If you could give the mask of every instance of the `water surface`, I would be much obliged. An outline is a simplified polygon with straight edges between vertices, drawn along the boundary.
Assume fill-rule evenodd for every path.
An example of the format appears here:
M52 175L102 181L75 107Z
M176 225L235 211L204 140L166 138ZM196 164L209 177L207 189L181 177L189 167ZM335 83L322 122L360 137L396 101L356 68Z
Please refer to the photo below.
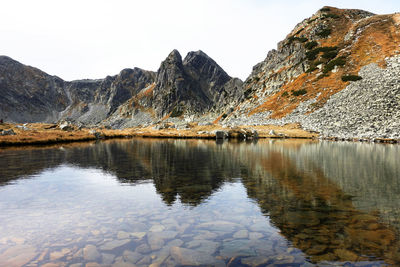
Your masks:
M393 145L287 140L261 140L256 143L215 142L203 140L167 140L133 139L49 147L0 150L0 260L1 266L60 266L150 266L270 266L376 266L400 264L400 185L399 146Z

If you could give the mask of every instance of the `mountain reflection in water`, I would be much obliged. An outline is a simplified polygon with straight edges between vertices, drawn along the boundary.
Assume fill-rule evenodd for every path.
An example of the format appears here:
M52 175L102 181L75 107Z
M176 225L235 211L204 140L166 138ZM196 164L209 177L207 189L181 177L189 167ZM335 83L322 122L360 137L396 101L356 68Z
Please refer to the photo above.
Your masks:
M226 142L219 144L211 141L197 140L166 140L135 139L131 140L76 144L45 148L21 149L5 149L0 151L1 185L6 186L14 183L23 178L32 178L48 169L53 169L62 165L70 165L82 168L94 168L115 176L121 184L136 185L151 181L164 203L171 207L178 201L190 207L197 207L209 199L228 182L240 181L247 192L247 197L254 200L268 220L280 230L280 234L294 247L301 250L312 263L325 262L354 262L383 261L389 264L400 264L400 244L399 240L400 220L400 168L396 160L400 155L400 147L393 145L319 142L295 140L261 140L257 143L246 143Z

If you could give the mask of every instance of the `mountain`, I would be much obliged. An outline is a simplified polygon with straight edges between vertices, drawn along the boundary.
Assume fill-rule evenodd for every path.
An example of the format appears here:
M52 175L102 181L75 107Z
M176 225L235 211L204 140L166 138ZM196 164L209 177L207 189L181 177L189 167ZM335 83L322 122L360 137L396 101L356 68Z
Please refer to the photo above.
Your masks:
M0 116L8 121L19 122L53 122L63 119L87 125L104 124L119 128L153 123L163 118L187 116L200 116L212 110L218 110L242 96L242 83L240 79L230 77L214 60L201 51L191 52L182 60L181 56L178 51L174 49L162 63L157 73L136 68L123 70L117 75L95 80L78 80L70 82L64 81L58 77L49 75L35 68L24 65L6 56L0 57L0 92L2 96L0 110Z
M278 44L278 48L269 52L265 60L256 65L244 85L245 98L223 123L232 125L245 124L282 124L296 122L301 124L304 129L319 132L323 136L371 138L375 137L390 138L400 138L400 84L398 78L400 74L400 14L384 15L375 15L366 11L350 9L339 9L331 7L324 7L315 14L299 23L285 39Z
M244 83L239 79L230 77L217 63L202 51L189 52L183 60L177 49L172 51L161 64L157 72L146 71L138 68L123 70L117 75L97 80L83 80L67 82L55 76L51 76L35 68L23 65L7 57L0 57L0 94L0 117L8 121L21 122L69 120L87 125L106 125L116 128L121 128L139 125L149 125L163 121L182 125L192 120L202 124L217 122L223 126L299 123L306 130L318 132L323 136L346 138L400 138L400 57L400 14L378 15L362 10L324 7L310 17L299 23L275 49L269 52L264 60L256 65Z
M116 110L122 104L147 86L154 82L155 77L155 73L137 68L131 69L124 69L117 75L95 80L80 80L67 82L58 77L49 75L38 69L24 65L6 56L0 56L0 94L3 96L0 100L0 118L4 118L6 121L19 122L54 122L61 119L71 120L87 124L94 124L98 123Z

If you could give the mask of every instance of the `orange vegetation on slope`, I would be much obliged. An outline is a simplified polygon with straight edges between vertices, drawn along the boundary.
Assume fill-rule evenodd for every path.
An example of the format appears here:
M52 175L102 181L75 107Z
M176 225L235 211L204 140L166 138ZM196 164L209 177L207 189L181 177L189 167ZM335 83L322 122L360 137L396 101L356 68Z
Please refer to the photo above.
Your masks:
M269 96L263 104L250 111L249 115L260 112L267 111L272 111L271 118L281 118L291 113L301 102L315 98L317 103L314 103L311 112L320 107L322 107L331 96L344 89L350 83L341 81L341 76L349 74L357 74L362 67L371 63L375 63L384 68L385 58L399 53L400 37L399 27L400 17L398 14L390 15L377 15L360 20L354 23L346 17L346 12L352 11L333 8L332 7L330 13L340 17L336 19L330 18L325 20L332 32L328 38L318 40L319 44L318 47L332 47L337 46L340 50L337 57L343 56L347 59L345 66L339 67L335 73L329 72L324 75L321 71L317 70L310 73L304 73L300 75L294 80L283 85L281 89L274 94ZM308 92L301 96L293 96L290 92L303 89ZM304 28L304 30L297 36L307 36L307 31L311 30L313 23ZM354 37L345 42L345 36L350 31L354 33ZM293 31L298 33L298 28Z

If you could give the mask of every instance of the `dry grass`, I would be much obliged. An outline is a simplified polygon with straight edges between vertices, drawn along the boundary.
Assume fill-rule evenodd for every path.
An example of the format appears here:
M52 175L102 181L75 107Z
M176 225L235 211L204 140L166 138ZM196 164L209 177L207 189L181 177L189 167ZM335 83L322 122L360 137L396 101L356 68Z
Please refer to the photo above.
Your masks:
M4 130L13 129L16 135L0 136L0 146L15 145L32 145L41 144L41 145L58 143L84 141L96 140L96 136L93 133L93 131L99 132L103 138L142 137L169 138L207 138L211 139L215 138L215 131L222 130L229 131L229 128L224 128L217 124L203 126L199 126L195 124L190 125L192 128L184 129L180 129L172 128L157 130L152 127L140 128L140 127L121 130L114 130L95 128L97 129L85 129L69 131L65 131L61 130L53 124L35 123L26 125L30 130L24 130L18 127L22 124L0 124L0 130ZM308 132L301 129L299 125L295 124L280 126L269 125L263 126L242 126L241 128L257 130L261 138L269 138L267 137L278 138L284 137L293 138L316 138L317 134ZM271 130L275 131L276 135L269 135Z
M67 131L60 130L57 126L55 129L53 124L35 123L25 125L30 130L24 130L18 127L22 124L0 124L0 130L4 130L13 129L16 135L12 135L0 136L0 145L18 145L25 144L23 145L36 144L47 144L65 142L88 141L97 139L90 129ZM101 134L105 138L112 138L128 136L133 136L130 130L117 130L97 129L93 129Z

